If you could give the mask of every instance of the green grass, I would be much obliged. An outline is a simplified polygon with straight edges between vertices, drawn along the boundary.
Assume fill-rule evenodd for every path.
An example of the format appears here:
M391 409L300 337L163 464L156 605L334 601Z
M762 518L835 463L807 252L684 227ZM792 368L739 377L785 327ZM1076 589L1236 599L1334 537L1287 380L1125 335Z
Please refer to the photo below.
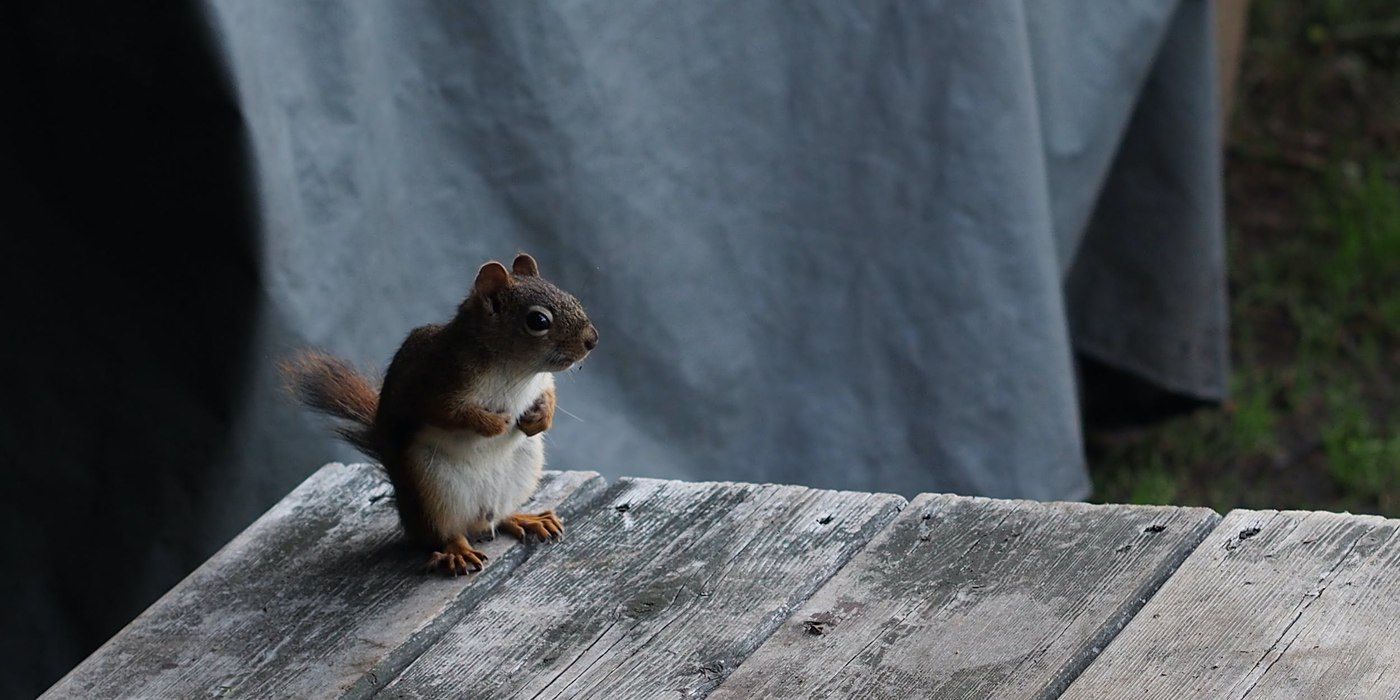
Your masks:
M1400 321L1400 5L1390 0L1313 1L1255 0L1227 154L1227 184L1233 360L1232 400L1221 408L1202 410L1128 436L1090 439L1097 499L1106 501L1200 504L1223 510L1238 506L1348 510L1400 515Z
M1395 513L1396 500L1400 495L1400 432L1378 430L1361 402L1360 392L1353 386L1341 386L1328 393L1329 419L1322 428L1322 442L1329 476L1340 486L1346 498L1359 504L1359 509L1366 509L1366 504L1374 502L1382 512Z

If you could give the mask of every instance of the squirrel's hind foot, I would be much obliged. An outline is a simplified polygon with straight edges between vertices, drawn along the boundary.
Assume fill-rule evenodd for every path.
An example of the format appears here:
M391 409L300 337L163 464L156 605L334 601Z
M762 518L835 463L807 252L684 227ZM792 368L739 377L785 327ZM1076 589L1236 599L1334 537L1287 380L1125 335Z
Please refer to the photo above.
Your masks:
M465 537L459 535L449 541L438 551L433 552L426 566L428 570L439 569L454 576L461 575L482 570L488 557L484 552L473 548Z
M517 513L507 517L497 525L498 529L523 541L532 535L542 540L562 539L564 531L561 519L551 509L537 514Z

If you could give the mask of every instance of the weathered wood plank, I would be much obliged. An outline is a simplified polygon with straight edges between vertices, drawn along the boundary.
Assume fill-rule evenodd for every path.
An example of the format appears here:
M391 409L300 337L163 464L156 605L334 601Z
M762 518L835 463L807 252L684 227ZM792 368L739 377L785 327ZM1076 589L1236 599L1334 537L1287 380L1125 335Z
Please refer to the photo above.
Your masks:
M922 495L790 618L714 692L711 698L790 697L1050 697L1067 685L1220 519L1210 509L1027 502L926 494Z
M391 490L373 466L331 464L316 473L48 691L45 697L330 697L349 691L364 692L396 673L526 558L531 548L502 537L481 547L492 557L484 572L455 579L422 573L426 555L402 541L390 496ZM604 489L602 479L594 472L550 472L530 507L557 507L566 517Z
M795 608L896 514L904 499L890 495L823 491L801 487L627 479L613 486L549 556L526 563L384 690L389 697L667 697L704 695L767 637Z
M1142 611L1068 690L1067 698L1129 697L1296 698L1400 697L1400 644L1396 625L1400 617L1400 520L1316 512L1233 511L1183 565Z

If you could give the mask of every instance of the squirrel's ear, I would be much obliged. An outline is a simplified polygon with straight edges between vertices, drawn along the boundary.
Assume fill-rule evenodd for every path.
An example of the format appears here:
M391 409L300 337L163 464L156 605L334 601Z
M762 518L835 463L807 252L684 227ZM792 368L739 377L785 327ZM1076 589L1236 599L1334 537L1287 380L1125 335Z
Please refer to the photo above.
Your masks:
M485 297L492 295L510 285L510 279L509 274L501 263L491 260L480 268L474 283L473 291L478 295Z
M512 271L517 275L535 277L539 277L539 270L536 260L528 254L522 252L515 257L512 266Z

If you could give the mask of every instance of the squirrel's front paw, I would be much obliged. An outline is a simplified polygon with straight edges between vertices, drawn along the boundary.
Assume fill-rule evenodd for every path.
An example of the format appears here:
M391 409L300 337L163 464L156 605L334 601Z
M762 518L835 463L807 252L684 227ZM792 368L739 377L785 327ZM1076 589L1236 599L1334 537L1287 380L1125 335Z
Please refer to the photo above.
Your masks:
M526 436L533 436L548 430L552 424L552 414L546 411L542 400L536 402L533 406L520 416L517 425Z
M510 427L512 420L510 415L491 412L483 412L479 417L478 424L474 426L479 434L485 437L492 437L500 435L506 432Z
M516 423L527 436L533 436L551 428L552 420L556 406L555 391L551 388L545 390L532 406L523 413Z

